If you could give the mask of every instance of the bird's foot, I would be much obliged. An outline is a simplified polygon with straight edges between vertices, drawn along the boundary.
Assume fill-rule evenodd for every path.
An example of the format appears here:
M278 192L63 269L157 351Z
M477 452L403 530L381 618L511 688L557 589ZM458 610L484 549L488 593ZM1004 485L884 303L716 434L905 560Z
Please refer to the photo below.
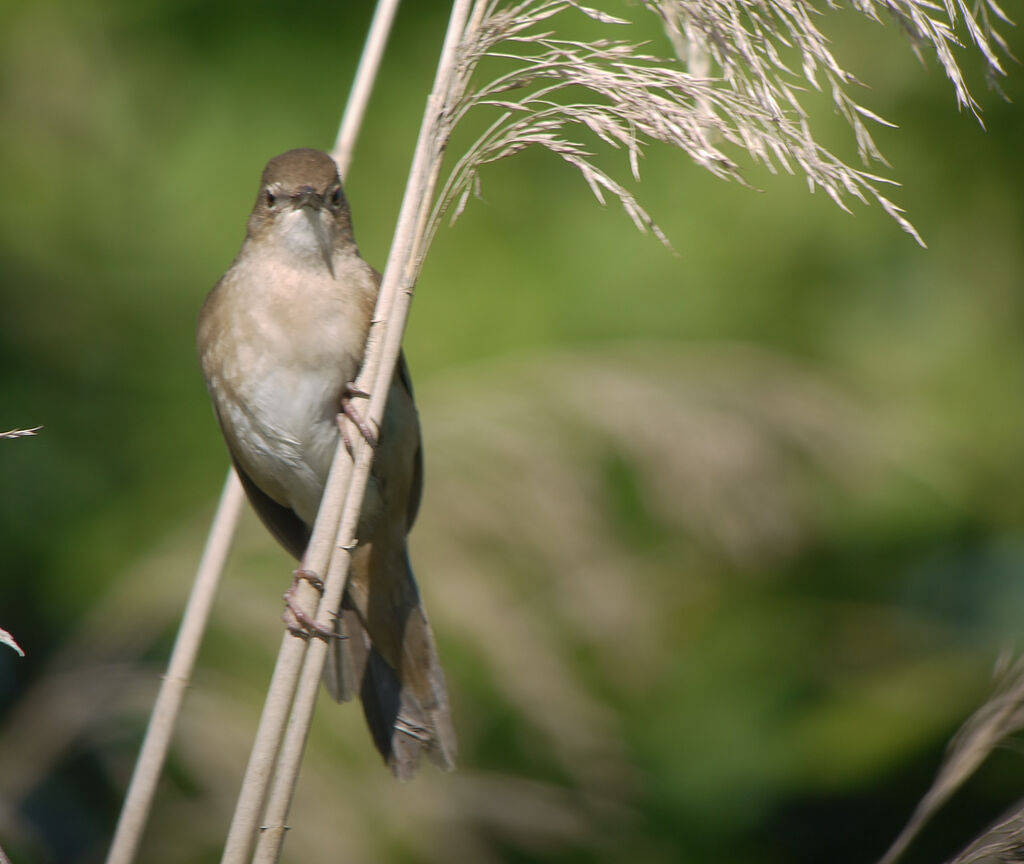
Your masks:
M352 398L369 398L370 394L356 386L352 381L345 385L340 402L341 412L338 416L337 421L342 439L349 454L353 453L352 443L348 435L344 419L347 418L355 425L371 448L376 448L378 441L378 434L354 406L352 402Z
M300 582L306 581L322 594L323 590L323 581L314 571L303 568L294 570L292 583L283 596L286 606L283 618L289 631L296 636L307 639L311 636L316 636L325 640L333 638L347 638L332 629L320 624L303 609L297 602L296 594Z

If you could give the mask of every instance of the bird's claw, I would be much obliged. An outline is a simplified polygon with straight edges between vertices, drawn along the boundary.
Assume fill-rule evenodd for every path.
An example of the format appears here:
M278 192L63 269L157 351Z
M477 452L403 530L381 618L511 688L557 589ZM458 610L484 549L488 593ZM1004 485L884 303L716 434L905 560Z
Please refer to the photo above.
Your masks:
M352 443L348 435L344 420L347 417L356 427L371 448L376 448L379 440L378 434L354 406L352 402L352 398L369 398L370 394L350 381L345 385L340 402L341 411L337 420L340 433L349 455L353 453Z
M306 581L316 590L322 594L324 585L323 579L317 575L315 571L302 567L293 570L293 582L292 586L289 590L294 591L299 581Z
M293 570L293 582L283 596L286 606L283 618L289 631L294 635L304 639L314 636L325 639L340 639L346 637L329 627L320 624L303 609L298 603L296 597L298 586L301 581L306 581L321 594L323 590L323 581L314 571L303 568Z

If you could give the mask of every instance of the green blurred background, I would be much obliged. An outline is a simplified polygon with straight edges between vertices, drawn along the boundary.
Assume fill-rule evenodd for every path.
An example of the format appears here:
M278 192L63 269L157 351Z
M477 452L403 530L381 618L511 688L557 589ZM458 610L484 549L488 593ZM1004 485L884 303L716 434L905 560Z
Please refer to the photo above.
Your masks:
M876 207L844 214L797 178L749 172L760 193L715 181L678 154L651 149L637 191L679 254L636 232L618 206L597 207L580 177L545 153L528 153L484 172L484 199L438 235L417 292L406 343L424 423L428 483L412 554L442 650L460 738L461 770L397 785L379 764L357 708L319 705L284 860L546 862L868 862L880 856L929 784L950 734L988 693L994 659L1019 636L1024 615L1024 407L1024 114L985 89L979 57L961 51L987 126L958 111L941 69L918 63L896 27L868 24L845 12L828 28L837 54L868 86L864 104L901 126L876 136L903 188L893 192L931 248L924 252ZM0 441L0 620L28 654L0 653L0 842L17 864L101 861L227 464L194 358L193 327L200 302L237 251L263 162L291 146L330 147L372 8L366 3L37 0L4 4L0 85L0 292L0 429L45 424L38 438ZM280 635L280 598L291 563L247 513L139 861L217 861ZM402 9L347 187L363 256L382 267L447 14L446 3L418 1ZM998 751L911 849L909 862L948 858L1024 791L1020 755ZM851 157L849 134L823 101L816 127L825 142ZM1011 63L1007 95L1024 97L1021 70Z

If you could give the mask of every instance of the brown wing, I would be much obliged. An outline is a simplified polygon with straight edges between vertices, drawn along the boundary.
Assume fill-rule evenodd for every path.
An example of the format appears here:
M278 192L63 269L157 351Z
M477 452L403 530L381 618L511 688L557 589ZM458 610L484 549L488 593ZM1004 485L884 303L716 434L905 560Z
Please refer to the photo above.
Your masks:
M278 503L264 493L238 463L233 454L230 454L233 465L249 501L257 515L277 541L296 559L301 559L308 543L311 531L294 511Z
M416 450L415 454L408 505L406 530L411 529L417 515L422 495L423 483L423 463L422 444L419 426L418 415L415 410L414 394L410 373L404 355L404 351L401 351L399 357L392 386L394 389L394 381L399 381L409 397L409 401L413 406L413 421L415 425ZM378 290L383 276L373 268L373 274Z
M419 427L418 413L415 409L415 403L411 377L404 355L404 351L400 353L395 375L407 392L413 405L413 414L416 426L416 436L417 444L414 458L413 473L410 489L407 514L407 530L411 530L416 518L421 501L423 486L423 455L422 440Z

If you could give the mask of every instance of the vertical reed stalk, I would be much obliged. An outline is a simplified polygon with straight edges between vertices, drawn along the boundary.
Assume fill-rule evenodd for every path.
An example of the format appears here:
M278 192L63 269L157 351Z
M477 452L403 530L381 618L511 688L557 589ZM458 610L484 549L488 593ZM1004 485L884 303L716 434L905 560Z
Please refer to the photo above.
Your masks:
M450 99L459 69L459 46L470 14L471 0L455 0L434 84L427 104L395 234L384 273L364 363L357 384L371 393L367 414L371 424L380 425L411 302L413 288L425 255L426 227L450 130ZM277 764L271 796L253 862L265 864L279 860L287 827L286 823L328 650L324 640L312 640L307 651L286 735ZM343 596L357 524L372 461L372 450L361 437L355 434L355 467L350 474L332 471L324 499L345 501L316 617L318 624L329 627ZM348 480L347 493L335 490ZM316 525L324 521L323 504Z
M209 616L210 611L241 511L243 494L240 482L232 469L228 474L171 655L152 713L121 811L106 864L130 864L136 856L158 783Z
M293 700L307 643L286 631L281 645L223 852L222 864L243 864L249 858L261 819L286 723ZM379 68L399 0L380 0L373 18L332 154L343 177L347 172L367 101ZM303 564L305 568L321 574L326 569L334 536L344 503L352 462L344 448L340 447L333 460L324 495ZM315 590L305 581L299 583L295 601L305 609L314 608L317 598Z

